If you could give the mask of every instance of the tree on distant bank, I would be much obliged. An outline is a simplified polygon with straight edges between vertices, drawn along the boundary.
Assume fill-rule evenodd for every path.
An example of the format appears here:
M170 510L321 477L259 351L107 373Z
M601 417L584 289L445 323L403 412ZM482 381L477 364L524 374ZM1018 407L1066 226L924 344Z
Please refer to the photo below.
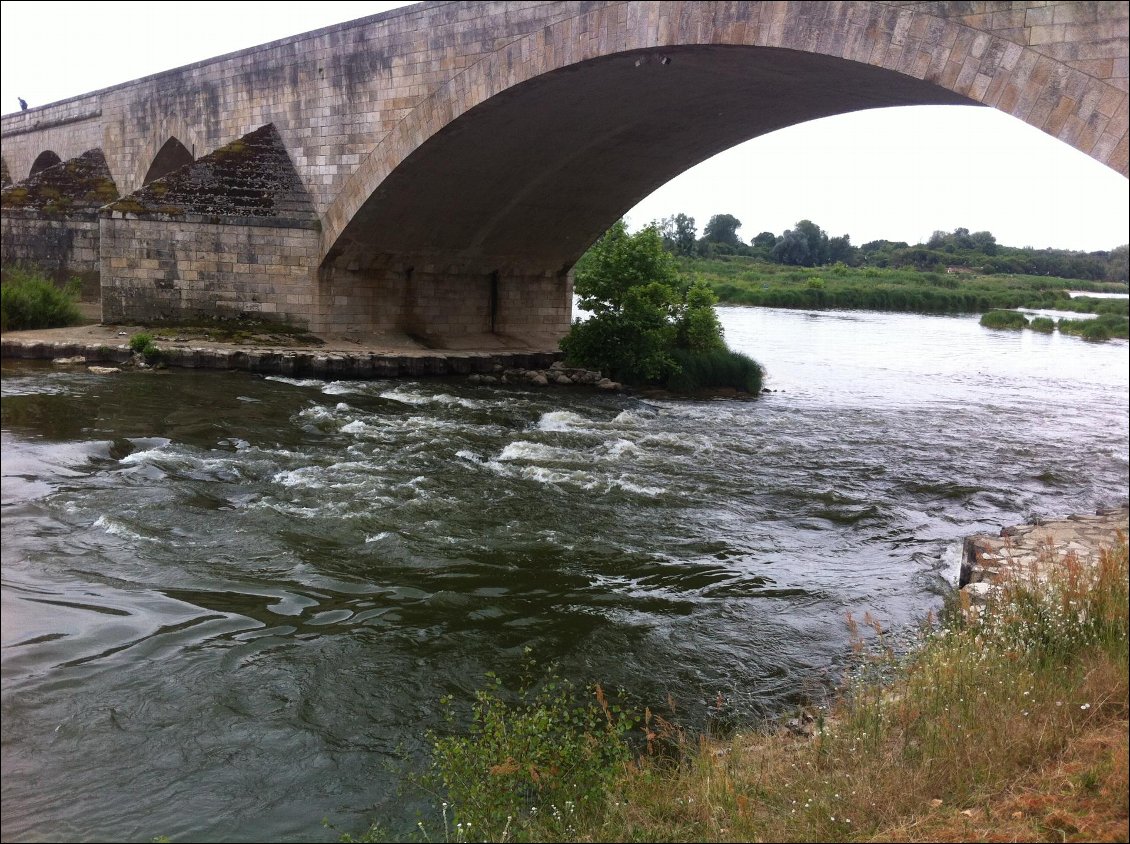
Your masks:
M1130 245L1122 245L1111 251L1107 264L1105 275L1106 280L1126 282L1130 279Z
M777 237L772 232L764 231L754 237L751 243L752 246L758 248L772 249L775 245L777 241Z
M711 243L725 244L734 247L742 245L736 230L741 227L741 221L733 215L727 214L719 214L711 217L704 230L703 241Z
M771 253L772 260L777 263L798 266L812 266L814 262L810 261L809 241L802 232L794 229L784 231L776 242Z
M688 257L694 255L696 243L696 224L695 219L681 213L661 219L659 228L664 244L672 253L679 256Z

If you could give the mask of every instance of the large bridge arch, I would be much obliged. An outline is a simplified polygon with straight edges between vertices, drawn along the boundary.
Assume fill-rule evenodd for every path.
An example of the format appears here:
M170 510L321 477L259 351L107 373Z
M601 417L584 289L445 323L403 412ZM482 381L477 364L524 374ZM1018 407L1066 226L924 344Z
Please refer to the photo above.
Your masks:
M902 6L871 2L793 3L689 3L643 2L609 5L542 28L495 51L446 82L408 114L361 163L323 215L324 272L383 262L393 255L433 255L487 266L529 264L546 270L569 265L606 226L654 188L703 159L744 140L806 120L866 108L893 105L962 103L1000 108L1127 174L1127 98L1124 91L1033 49L927 12L930 4ZM602 177L603 203L566 196L569 180L580 176L589 190ZM500 253L494 246L503 230L511 240ZM700 132L680 131L677 125L697 120ZM567 141L554 146L549 129L566 135ZM656 85L624 83L629 73ZM694 83L703 94L699 103L687 93ZM711 83L733 88L721 97ZM578 213L587 216L582 225L569 226ZM468 221L455 220L463 208Z

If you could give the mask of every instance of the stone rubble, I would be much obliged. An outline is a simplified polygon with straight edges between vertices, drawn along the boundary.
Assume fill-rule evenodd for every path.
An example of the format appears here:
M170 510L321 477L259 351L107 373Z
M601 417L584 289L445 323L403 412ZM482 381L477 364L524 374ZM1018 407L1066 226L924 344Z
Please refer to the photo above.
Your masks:
M1100 510L1095 515L1076 515L1034 524L1007 527L1002 529L999 536L980 534L965 538L958 586L976 603L984 602L997 584L1007 577L1025 577L1046 578L1050 567L1070 554L1086 567L1097 564L1101 550L1126 540L1130 527L1130 505Z
M491 373L476 373L469 376L468 380L475 384L512 383L524 383L535 386L557 385L561 386L584 385L607 391L619 391L623 389L623 385L604 376L598 371L570 367L559 360L554 362L549 367L540 369L507 368L497 364Z

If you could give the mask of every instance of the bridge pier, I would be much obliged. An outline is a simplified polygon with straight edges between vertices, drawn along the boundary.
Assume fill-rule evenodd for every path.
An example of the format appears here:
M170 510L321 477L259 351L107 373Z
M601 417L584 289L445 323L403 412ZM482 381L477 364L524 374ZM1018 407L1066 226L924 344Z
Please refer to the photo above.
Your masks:
M525 344L530 346L553 345L568 331L572 308L572 273L515 269L492 270L456 261L443 261L434 257L390 258L366 269L347 269L331 266L322 269L318 287L318 306L311 329L332 336L372 337L383 334L404 334L429 347L440 348Z

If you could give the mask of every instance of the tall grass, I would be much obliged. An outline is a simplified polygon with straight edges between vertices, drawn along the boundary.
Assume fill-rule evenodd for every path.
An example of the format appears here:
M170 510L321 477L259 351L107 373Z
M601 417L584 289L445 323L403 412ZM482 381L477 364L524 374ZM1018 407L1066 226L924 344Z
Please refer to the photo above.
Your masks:
M1017 311L1003 310L991 310L983 314L979 322L984 327L1000 329L1022 329L1029 326L1028 318Z
M747 355L726 348L707 351L673 350L672 355L678 366L678 371L668 379L666 386L673 391L683 393L693 393L700 390L714 390L720 388L729 388L754 395L761 393L763 378L763 369L758 363Z
M1104 341L1114 337L1126 339L1130 336L1130 318L1113 314L1103 314L1092 319L1084 320L1077 320L1059 319L1058 326L1061 333L1077 335L1089 340L1098 341Z
M1073 557L1044 559L1041 569L1002 583L984 609L956 601L942 626L927 633L919 650L902 664L883 654L877 658L898 672L889 686L870 681L850 683L811 740L745 733L724 746L706 744L690 753L678 768L645 768L624 778L620 806L607 816L598 837L624 840L783 841L876 840L1097 840L1125 840L1127 811L1127 552L1125 542L1103 554L1099 566L1087 569ZM1065 765L1073 781L1063 783Z

